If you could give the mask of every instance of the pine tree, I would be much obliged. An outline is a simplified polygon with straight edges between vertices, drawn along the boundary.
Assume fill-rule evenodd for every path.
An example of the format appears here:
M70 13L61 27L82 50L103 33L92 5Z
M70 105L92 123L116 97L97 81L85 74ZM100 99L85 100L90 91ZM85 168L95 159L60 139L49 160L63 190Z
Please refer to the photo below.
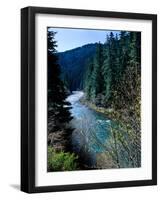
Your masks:
M60 78L60 67L58 63L58 59L56 53L56 49L57 45L55 40L55 36L56 32L48 31L48 126L50 130L55 130L60 129L63 125L67 123L72 119L71 115L69 111L70 107L70 105L66 100L67 95L64 87L63 83Z
M112 148L115 153L115 161L120 168L121 164L119 158L120 157L124 157L129 161L128 165L134 167L139 167L141 158L141 131L140 124L141 120L140 113L141 91L141 51L140 47L141 39L141 34L136 32L131 32L121 31L119 35L120 36L114 35L112 31L107 37L105 44L101 46L98 45L96 53L91 61L88 65L87 72L85 80L85 93L88 98L87 100L93 103L97 106L101 100L101 107L112 108L110 114L112 119L117 122L119 126L116 126L111 129L113 137L112 142L114 144ZM111 153L111 146L110 151Z
M93 84L95 85L93 85L95 89L95 92L93 97L96 98L97 94L98 94L102 92L102 75L101 70L103 62L103 48L101 43L98 43L96 51L96 53L94 61L93 79Z
M93 58L91 58L91 60L90 58L86 64L86 70L84 78L84 83L83 87L86 94L86 98L89 102L92 98L92 93L94 86L92 82L93 82L93 78L92 76L94 67Z
M104 81L107 78L108 82L108 89L109 93L108 95L106 90L106 97L108 97L108 105L111 105L113 101L114 96L117 89L118 84L119 80L119 61L119 44L118 35L114 36L113 32L111 32L109 36L110 37L107 37L108 40L106 41L107 45L106 44L107 48L106 53L107 53L106 58L106 62L107 66L105 66L104 67L104 74L106 74L108 73L110 77L108 78L109 77L104 77ZM103 64L105 65L105 63ZM107 91L107 88L106 89Z
M107 107L108 107L108 101L111 95L111 73L110 58L109 51L110 53L110 39L108 33L107 35L106 42L105 42L103 54L104 54L104 59L102 67L103 83L104 83L103 86L104 96L105 94L105 99L104 106Z
M96 51L96 52L93 58L89 60L86 66L87 69L85 77L85 90L87 99L92 101L94 103L99 104L99 96L103 91L103 77L102 73L103 57L103 46L100 42L97 44Z

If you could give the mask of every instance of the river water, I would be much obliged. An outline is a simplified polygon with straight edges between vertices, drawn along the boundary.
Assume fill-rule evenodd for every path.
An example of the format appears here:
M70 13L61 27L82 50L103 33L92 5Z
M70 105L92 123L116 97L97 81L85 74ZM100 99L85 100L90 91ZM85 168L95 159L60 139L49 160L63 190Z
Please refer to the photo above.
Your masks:
M83 97L84 93L80 91L74 91L69 97L68 95L67 101L71 102L72 107L71 111L73 118L72 122L71 123L74 128L74 130L72 134L72 139L73 151L77 153L82 159L85 165L87 165L90 169L90 167L94 167L96 164L96 155L105 151L106 146L107 142L110 132L110 121L106 116L91 109L85 105L82 104L79 100Z

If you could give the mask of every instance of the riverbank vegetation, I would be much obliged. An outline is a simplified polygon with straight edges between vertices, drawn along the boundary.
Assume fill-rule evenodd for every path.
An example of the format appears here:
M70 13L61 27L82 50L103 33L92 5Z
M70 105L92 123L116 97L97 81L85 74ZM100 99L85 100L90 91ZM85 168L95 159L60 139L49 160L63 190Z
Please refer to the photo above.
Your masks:
M66 152L62 151L56 152L52 146L49 146L48 149L48 160L47 158L48 164L48 171L67 171L78 170L78 164L77 159L78 161L78 156L77 156L73 153Z
M85 95L81 101L92 109L105 114L110 121L110 136L106 143L102 144L105 151L98 154L97 163L93 168L111 168L134 167L141 167L141 115L140 117L141 96L141 33L135 32L120 31L119 34L109 33L107 35L105 43L98 43L88 44L66 52L57 53L56 49L57 45L55 38L55 32L48 30L48 171L55 171L74 170L81 169L79 164L81 157L75 154L71 146L71 136L73 132L73 128L71 124L72 117L70 112L71 104L66 101L68 94L74 90L82 90ZM82 124L82 131L88 131L89 127L88 118L86 124Z
M68 125L72 118L70 111L70 103L66 101L67 93L65 89L64 84L60 78L60 67L58 63L58 58L56 54L56 49L57 45L55 39L55 33L48 31L48 171L56 171L69 170L73 170L77 168L77 162L76 164L77 157L72 153L70 153L70 137L72 133L72 128Z
M140 47L141 37L140 33L134 32L125 32L121 31L119 36L115 35L111 32L107 37L106 42L103 46L100 42L97 46L96 53L88 62L86 66L87 70L85 75L84 84L84 90L86 95L85 99L90 107L104 113L116 123L116 125L111 127L111 138L108 142L107 147L109 153L117 167L140 167L141 163L141 132L140 121L141 123L140 114L141 92L141 68ZM121 161L125 159L125 163Z

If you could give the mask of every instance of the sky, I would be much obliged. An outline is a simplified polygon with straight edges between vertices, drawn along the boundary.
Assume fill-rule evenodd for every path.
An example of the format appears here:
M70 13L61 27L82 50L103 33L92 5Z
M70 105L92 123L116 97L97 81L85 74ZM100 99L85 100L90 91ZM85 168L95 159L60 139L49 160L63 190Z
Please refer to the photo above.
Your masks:
M85 45L85 44L99 42L104 43L106 39L107 34L111 32L111 31L107 30L108 31L103 30L99 30L83 29L62 28L61 28L48 28L48 30L53 31L58 33L55 36L56 41L58 46L57 49L58 52L63 52L67 50L68 50ZM112 31L115 34L119 34L119 31Z

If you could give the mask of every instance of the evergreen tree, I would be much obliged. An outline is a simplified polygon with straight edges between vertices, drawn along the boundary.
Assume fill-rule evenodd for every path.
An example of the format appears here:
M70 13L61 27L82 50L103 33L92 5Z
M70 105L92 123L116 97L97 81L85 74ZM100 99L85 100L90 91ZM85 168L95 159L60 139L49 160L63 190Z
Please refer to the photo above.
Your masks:
M108 34L106 40L104 47L104 59L102 69L104 83L103 88L105 97L104 98L104 106L106 107L112 103L114 94L117 89L118 83L119 85L120 71L120 62L119 58L120 54L119 47L119 40L117 35L114 36L113 32L111 32L109 36Z
M112 31L107 37L105 44L97 44L96 53L87 65L86 68L86 74L84 82L84 86L87 99L97 105L101 103L101 106L106 107L114 107L118 109L125 105L124 104L128 105L132 105L134 98L133 92L137 90L132 86L135 86L137 78L141 71L140 62L140 43L141 39L140 37L140 33L134 32L121 31L119 35L114 35ZM129 92L132 87L134 91ZM132 78L132 72L134 77ZM131 74L128 75L129 71Z
M98 43L96 48L96 52L93 58L89 60L87 64L86 65L87 70L86 71L85 78L85 82L84 86L86 94L88 100L92 100L93 103L99 104L99 97L98 97L103 91L103 77L102 73L103 57L103 45L100 43Z
M129 36L129 32L123 31L120 32L119 48L119 56L120 70L122 74L123 74L123 73L126 68L129 61L129 47L130 43Z
M98 94L102 92L103 84L102 72L101 68L102 70L103 58L103 48L101 43L98 43L96 50L96 54L94 60L94 67L92 75L92 80L93 78L92 82L93 90L93 96L91 97L96 98Z
M104 86L103 84L103 89L105 97L105 101L104 104L105 102L104 106L106 107L108 106L108 102L109 98L111 95L111 73L110 58L110 53L109 55L110 49L110 39L108 34L107 33L106 43L105 41L104 50L104 59L102 67L103 80Z
M86 65L86 72L84 78L84 85L83 87L86 94L86 98L87 100L91 100L92 96L92 92L94 87L93 83L93 79L92 75L94 67L93 58L92 58L90 59L89 59Z
M117 93L114 98L114 102L115 106L119 108L124 107L129 107L133 106L136 98L137 98L138 94L138 92L136 95L137 88L138 78L139 80L141 70L140 63L140 55L139 57L137 56L141 54L140 53L140 44L138 43L137 34L136 32L130 32L128 35L128 41L124 41L128 44L128 48L124 43L125 53L125 55L121 55L120 63L122 64L123 62L122 70L122 74L120 78L120 83L117 90ZM125 35L125 39L127 39L126 37Z
M63 124L67 123L72 119L71 115L69 111L70 108L70 104L66 101L66 97L67 97L65 89L63 83L60 78L60 67L58 63L58 57L57 59L56 49L57 45L55 40L55 36L56 32L48 31L48 126L50 130L56 130L61 128Z
M108 150L112 157L115 161L118 167L122 167L121 158L124 157L128 162L129 167L140 167L141 155L141 129L140 125L141 119L140 114L141 92L141 46L141 34L138 32L133 32L121 31L119 35L114 35L112 31L107 37L105 44L103 45L98 44L97 46L96 53L87 65L87 69L84 84L85 91L87 99L98 107L101 103L102 109L107 108L113 108L106 111L109 115L114 123L114 121L118 124L111 129L112 140L111 144L113 144Z

